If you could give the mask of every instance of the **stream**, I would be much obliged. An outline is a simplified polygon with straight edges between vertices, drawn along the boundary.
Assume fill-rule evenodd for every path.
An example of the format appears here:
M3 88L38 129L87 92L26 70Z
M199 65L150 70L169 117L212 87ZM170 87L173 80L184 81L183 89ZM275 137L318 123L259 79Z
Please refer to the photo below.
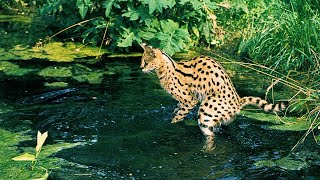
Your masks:
M37 130L49 132L48 144L54 144L60 142L81 143L81 145L71 148L61 150L51 156L71 162L58 169L50 169L49 179L66 179L70 180L91 179L215 179L225 180L246 179L320 179L320 161L318 157L319 147L315 145L311 137L296 151L290 153L291 149L305 132L272 130L268 128L269 123L239 115L234 122L217 133L216 146L212 154L200 152L205 140L196 123L197 117L197 108L189 114L184 122L172 125L170 121L176 102L160 86L155 74L143 74L139 68L139 57L123 59L107 60L89 65L92 71L96 70L111 71L110 75L103 75L100 83L94 83L80 82L71 77L42 77L37 74L30 73L24 77L11 76L1 73L0 106L13 110L0 113L0 128L12 131L24 131L31 128L34 135ZM42 63L29 61L23 62L11 61L27 68L43 66L42 69L51 66L59 67L60 63ZM48 82L52 83L57 80L69 83L66 87L57 88L45 86ZM286 159L290 154L290 159L286 162L279 161L275 164L270 166L260 165L263 161ZM35 145L33 141L26 141L18 145L22 147ZM239 79L235 86L244 86ZM70 67L80 67L74 63L69 63Z

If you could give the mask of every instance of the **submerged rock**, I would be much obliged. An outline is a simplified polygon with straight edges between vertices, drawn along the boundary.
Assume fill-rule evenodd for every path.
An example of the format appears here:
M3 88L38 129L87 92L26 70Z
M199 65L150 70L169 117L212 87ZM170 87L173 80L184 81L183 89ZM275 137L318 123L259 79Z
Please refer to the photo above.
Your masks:
M65 95L78 90L77 88L66 88L68 89L64 89L53 91L47 92L42 94L36 95L29 97L27 97L21 100L21 103L24 104L37 104L52 101L54 101L65 96Z

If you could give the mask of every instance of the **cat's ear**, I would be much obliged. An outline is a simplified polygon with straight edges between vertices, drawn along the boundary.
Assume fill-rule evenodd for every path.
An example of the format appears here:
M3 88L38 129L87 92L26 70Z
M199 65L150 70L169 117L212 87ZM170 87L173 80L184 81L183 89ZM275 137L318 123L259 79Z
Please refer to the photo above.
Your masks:
M158 49L154 49L153 52L154 50L154 54L156 58L162 58L163 56L162 51Z
M155 56L155 49L151 46L149 46L144 43L140 44L140 45L144 50L145 55L153 57Z
M146 44L146 43L141 43L140 45L144 50L147 45Z
M148 45L145 43L141 43L140 46L145 50L153 50L153 47Z

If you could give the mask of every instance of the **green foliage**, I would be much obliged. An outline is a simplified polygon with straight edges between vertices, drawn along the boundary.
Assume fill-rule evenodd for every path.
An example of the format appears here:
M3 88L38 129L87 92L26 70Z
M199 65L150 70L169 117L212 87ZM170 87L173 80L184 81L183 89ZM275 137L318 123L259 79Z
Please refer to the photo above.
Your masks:
M66 28L66 27L79 22L83 19L89 19L95 17L100 17L92 20L84 26L80 26L72 31L65 32L74 37L80 36L85 43L97 44L103 41L102 37L106 29L107 43L110 43L110 48L114 50L128 50L133 46L138 47L139 43L146 42L154 46L164 49L167 53L171 55L178 51L186 50L192 45L201 42L209 45L218 43L223 40L218 38L215 33L218 26L214 17L214 12L222 7L209 0L181 0L179 1L169 0L79 0L48 0L39 10L41 16L53 15L58 29Z
M289 71L290 70L314 70L319 69L320 35L320 19L317 13L317 10L313 10L307 2L302 0L290 0L287 4L277 0L275 0L261 9L257 9L258 14L250 19L254 22L249 26L250 30L246 31L245 35L239 49L242 54L245 54L255 61L262 63L269 66L273 66L278 69Z

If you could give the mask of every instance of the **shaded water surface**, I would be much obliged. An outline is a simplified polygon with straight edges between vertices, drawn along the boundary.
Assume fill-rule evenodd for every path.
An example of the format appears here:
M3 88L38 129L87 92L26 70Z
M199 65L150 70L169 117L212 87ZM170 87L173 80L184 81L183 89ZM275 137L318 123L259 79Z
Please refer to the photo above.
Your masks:
M24 124L32 124L33 130L49 131L50 135L49 143L54 143L59 141L74 142L84 142L84 145L61 151L54 155L74 163L61 169L51 169L49 179L231 179L315 179L320 177L319 167L320 163L296 170L292 170L276 167L256 167L255 163L262 160L275 160L289 155L290 148L302 137L302 132L288 132L271 130L265 128L267 124L240 115L230 126L224 128L217 134L216 147L212 154L205 154L200 151L204 142L204 138L196 125L196 109L187 118L188 123L171 124L170 119L176 102L162 90L157 81L156 75L147 75L140 72L137 60L130 59L120 62L108 63L108 67L114 67L125 64L127 69L109 76L105 76L101 84L90 85L86 83L78 83L70 80L68 88L52 89L43 86L44 82L49 80L37 77L28 77L24 79L11 77L3 79L0 92L2 106L11 106L15 110L0 114L2 121L1 127L6 129L20 131L25 129ZM309 152L318 152L311 143L306 143L302 148Z

